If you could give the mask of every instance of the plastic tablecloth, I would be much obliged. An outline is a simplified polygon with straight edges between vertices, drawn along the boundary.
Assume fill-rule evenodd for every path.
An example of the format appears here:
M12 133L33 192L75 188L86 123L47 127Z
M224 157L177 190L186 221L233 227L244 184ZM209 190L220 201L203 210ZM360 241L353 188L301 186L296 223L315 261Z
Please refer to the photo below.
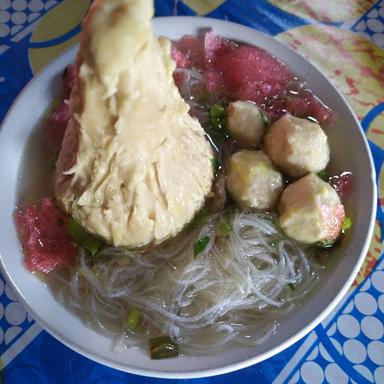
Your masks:
M281 40L318 65L347 98L362 123L372 151L378 178L379 195L377 217L373 239L362 269L348 293L334 311L316 329L288 349L266 361L234 373L210 378L175 381L182 383L240 383L244 384L265 383L384 383L384 267L382 226L384 222L384 25L384 0L183 0L156 0L156 16L185 15L201 15L228 20L249 26ZM89 5L89 0L0 0L0 121L4 116L14 99L34 74L52 59L78 40L81 20ZM172 380L147 378L120 372L94 362L72 351L45 332L26 312L5 282L0 277L0 335L1 381L5 383L67 383L166 383Z

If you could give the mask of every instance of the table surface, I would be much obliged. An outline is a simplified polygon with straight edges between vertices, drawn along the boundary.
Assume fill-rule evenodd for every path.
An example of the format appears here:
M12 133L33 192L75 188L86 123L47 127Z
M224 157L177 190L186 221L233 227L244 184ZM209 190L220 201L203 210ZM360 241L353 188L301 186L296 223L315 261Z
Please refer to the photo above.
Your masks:
M183 0L156 0L156 16L185 15L201 15L228 20L247 25L283 41L319 66L346 96L360 120L370 144L378 177L379 194L377 220L373 239L364 264L355 282L346 296L330 316L308 335L290 348L268 360L243 370L218 377L190 380L176 380L176 382L217 383L373 383L384 383L384 258L382 254L382 241L384 174L384 0ZM89 5L90 0L0 0L0 122L17 95L34 74L53 58L78 41L81 20ZM131 375L100 365L72 351L46 333L25 311L0 275L0 346L1 380L5 383L164 383L169 381Z

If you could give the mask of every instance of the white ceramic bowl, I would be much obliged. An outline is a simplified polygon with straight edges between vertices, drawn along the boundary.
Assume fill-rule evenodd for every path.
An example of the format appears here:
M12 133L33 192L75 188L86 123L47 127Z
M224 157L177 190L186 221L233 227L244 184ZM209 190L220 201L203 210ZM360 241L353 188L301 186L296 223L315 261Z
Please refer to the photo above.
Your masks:
M308 83L311 89L336 112L338 119L336 126L327 131L331 144L332 158L331 167L334 171L349 170L355 174L355 184L347 206L347 213L353 217L353 228L341 246L332 256L336 261L327 275L305 304L289 314L286 320L278 329L277 333L260 346L252 348L234 347L210 356L184 357L176 359L150 360L146 351L131 350L116 352L111 349L111 340L88 328L76 317L55 301L51 293L42 282L24 269L15 227L12 218L15 201L19 167L25 145L33 129L41 122L42 116L58 93L61 86L60 76L66 65L75 61L76 47L72 48L54 61L31 81L18 98L9 112L0 131L0 178L1 182L0 199L1 230L0 235L0 250L3 273L18 295L21 302L37 321L53 336L74 350L105 365L133 373L155 377L190 378L221 374L249 366L268 358L288 347L306 334L325 318L341 299L351 285L366 255L373 230L376 207L376 192L374 167L365 137L354 114L346 101L322 73L299 55L276 40L241 25L213 19L192 17L155 18L154 27L157 34L177 39L186 34L196 33L199 28L213 28L218 34L240 41L262 47L285 62Z

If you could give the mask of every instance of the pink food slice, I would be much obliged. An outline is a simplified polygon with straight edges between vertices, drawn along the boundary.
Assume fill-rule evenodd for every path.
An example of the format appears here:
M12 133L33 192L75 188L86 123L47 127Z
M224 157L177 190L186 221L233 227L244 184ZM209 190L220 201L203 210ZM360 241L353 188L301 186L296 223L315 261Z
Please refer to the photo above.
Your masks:
M59 103L52 111L43 124L43 138L50 152L57 153L60 151L65 132L71 115L68 99L76 81L77 75L76 65L72 64L65 69L63 76L63 91Z
M72 239L66 229L66 225L68 218L56 205L52 198L43 198L38 202L24 209L17 209L14 214L14 218L19 234L24 254L24 263L28 271L48 273L58 268L72 265L75 261L78 254L78 250L72 241Z

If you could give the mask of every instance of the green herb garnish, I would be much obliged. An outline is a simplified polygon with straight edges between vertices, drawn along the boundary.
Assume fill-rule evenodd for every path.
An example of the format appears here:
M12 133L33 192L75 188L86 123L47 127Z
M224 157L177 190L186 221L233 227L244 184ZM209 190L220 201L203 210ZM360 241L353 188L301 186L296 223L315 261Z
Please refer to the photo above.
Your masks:
M322 180L327 181L328 181L329 178L325 170L321 171L317 173L318 177L320 177Z
M218 230L219 236L224 237L226 237L231 233L233 229L231 224L228 220L224 220L222 221L221 221L218 227Z
M342 225L342 233L344 234L348 232L352 226L352 219L349 217L345 217L345 218Z
M290 289L295 290L295 287L293 283L288 283L289 288L292 288Z
M163 336L161 337L153 338L149 340L149 344L150 354L151 359L159 359L176 357L179 355L178 348L177 344L173 342L169 336Z
M125 321L125 325L128 330L133 331L137 329L140 324L141 320L141 314L139 310L135 308L128 310L128 312L127 317Z
M219 167L219 161L216 157L212 157L214 158L211 158L211 162L214 174L218 171Z
M211 107L210 112L210 122L213 127L217 129L222 127L225 125L226 113L226 109L224 105L220 104L216 104Z
M194 217L190 223L189 222L188 228L191 230L198 229L196 228L201 228L207 221L209 214L209 212L207 208L203 207Z
M207 133L211 136L212 140L217 144L221 143L226 140L229 136L226 127L227 107L222 104L214 104L211 108L209 112L210 118L210 124L207 129Z
M277 250L279 247L279 243L280 245L281 240L284 240L284 237L281 235L277 235L271 239L271 244L270 242L271 247L272 247ZM272 218L271 222L274 223L273 219Z
M260 113L263 123L264 127L268 127L270 125L270 121L268 116L266 112L265 112L261 109L259 108Z
M195 257L205 249L208 244L210 239L209 236L204 236L204 237L198 240L194 245L194 257Z
M318 242L314 244L316 247L323 248L328 248L332 247L335 243L335 240L323 240L325 241Z
M98 239L89 233L79 224L75 220L71 219L67 225L67 228L75 243L80 247L90 252L93 257L98 251L99 251L103 244L101 240Z

